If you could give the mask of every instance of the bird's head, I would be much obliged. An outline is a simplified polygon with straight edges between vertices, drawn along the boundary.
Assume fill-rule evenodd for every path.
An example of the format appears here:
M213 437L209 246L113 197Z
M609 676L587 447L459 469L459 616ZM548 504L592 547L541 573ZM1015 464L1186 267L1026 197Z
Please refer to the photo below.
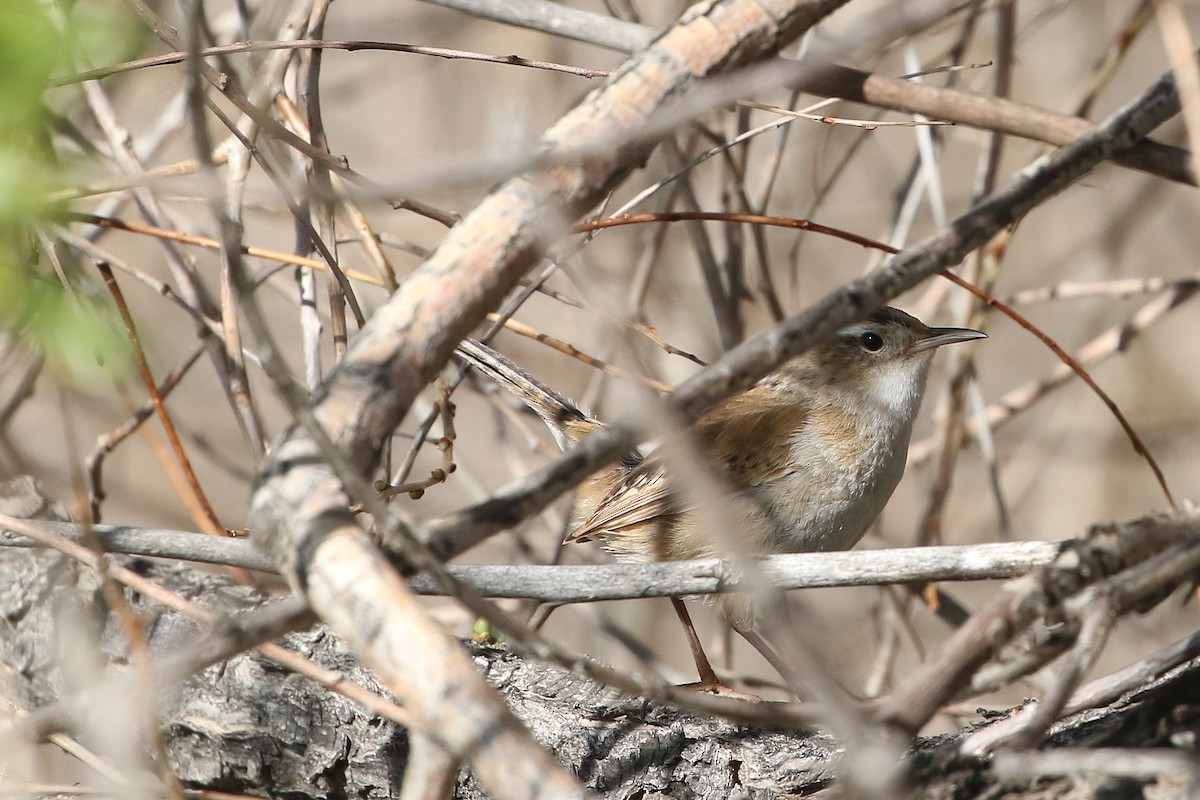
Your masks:
M861 321L848 326L801 357L798 365L803 371L805 380L822 391L837 392L842 402L853 402L880 407L911 418L915 414L924 393L926 380L934 352L942 346L986 337L984 333L968 328L930 327L911 315L896 308L884 307Z

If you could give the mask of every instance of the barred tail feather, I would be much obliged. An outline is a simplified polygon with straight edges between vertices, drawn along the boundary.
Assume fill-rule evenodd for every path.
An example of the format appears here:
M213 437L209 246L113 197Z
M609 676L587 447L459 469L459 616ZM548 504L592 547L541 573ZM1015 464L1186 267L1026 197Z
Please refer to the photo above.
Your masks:
M456 354L460 359L481 372L522 401L546 423L561 449L565 449L601 423L588 416L569 400L490 347L474 339L465 339L456 349Z

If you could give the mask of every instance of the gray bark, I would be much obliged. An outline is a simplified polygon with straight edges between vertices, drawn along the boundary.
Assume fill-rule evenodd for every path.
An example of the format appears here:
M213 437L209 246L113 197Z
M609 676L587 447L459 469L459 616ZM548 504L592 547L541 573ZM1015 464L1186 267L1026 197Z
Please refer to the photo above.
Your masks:
M504 650L464 644L482 671L538 739L595 792L614 798L781 798L836 793L837 744L820 732L762 730L687 713L644 699L626 696L563 670ZM355 704L250 652L204 671L165 693L161 702L161 728L174 769L186 786L277 797L398 797L409 747L405 730L371 716ZM120 670L127 659L120 628L104 606L93 575L57 554L33 550L0 549L0 651L6 694L28 708L71 700L58 656L64 620L86 621L112 670ZM1200 722L1200 664L1192 662L1107 708L1080 714L1055 728L1047 748L1170 747L1193 742ZM927 797L1077 797L1113 790L1134 798L1155 785L1153 777L997 778L987 760L957 756L954 746L964 732L918 741L910 758L913 784ZM264 601L257 591L190 568L141 560L135 564L156 581L213 608L236 614ZM339 640L322 627L285 637L284 644L363 686L380 689ZM131 595L130 600L144 616L152 652L159 656L175 652L202 634L194 624ZM455 798L485 798L468 775L461 774L455 788Z
M476 664L536 738L593 791L610 798L780 798L839 795L837 743L822 732L762 729L687 713L649 700L622 694L564 670L505 650L464 643ZM173 769L186 787L287 798L398 798L411 745L405 729L371 715L355 704L251 651L204 670L179 685L164 689L159 700L160 728ZM1123 748L1124 761L1144 766L1114 776L1089 772L1056 777L1020 773L1021 759L1011 760L1001 776L991 760L957 755L957 743L980 726L916 741L907 761L914 795L935 798L1178 797L1193 775L1164 772L1152 765L1194 750L1200 725L1200 660L1192 660L1103 708L1080 713L1057 725L1039 755L1095 756L1098 748ZM121 625L105 604L96 573L54 552L0 547L0 693L17 708L28 710L57 703L71 705L83 720L98 707L72 681L63 643L83 638L103 658L98 684L129 668ZM127 557L122 561L160 584L215 611L235 616L272 600L257 590L178 563ZM127 590L128 601L142 619L153 659L176 655L205 635L196 624ZM361 686L384 692L337 637L319 627L284 637L284 645ZM44 519L62 516L53 506L25 507L0 496L2 509ZM487 797L465 771L455 782L454 797L469 800ZM107 743L95 736L83 742L103 754ZM80 725L79 731L104 731L104 725ZM1156 748L1157 761L1136 748Z

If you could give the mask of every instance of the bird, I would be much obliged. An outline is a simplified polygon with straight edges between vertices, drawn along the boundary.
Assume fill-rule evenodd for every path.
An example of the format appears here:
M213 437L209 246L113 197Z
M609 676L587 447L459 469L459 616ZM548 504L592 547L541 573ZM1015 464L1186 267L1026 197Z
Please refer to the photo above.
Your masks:
M750 387L713 406L689 429L696 449L726 489L726 506L743 550L752 555L843 550L853 547L883 510L903 475L912 430L925 390L934 352L943 346L987 337L971 328L931 327L900 309L884 306L784 363ZM597 541L619 561L649 562L721 557L723 548L686 494L672 480L667 459L633 449L618 461L595 472L578 487L564 544ZM487 345L468 338L457 349L457 356L515 395L541 417L563 450L603 425L557 391ZM778 653L756 632L754 605L735 595L724 595L720 606L725 617L786 678L790 674ZM717 677L700 644L683 599L670 598L683 624L700 679L695 688L734 695Z

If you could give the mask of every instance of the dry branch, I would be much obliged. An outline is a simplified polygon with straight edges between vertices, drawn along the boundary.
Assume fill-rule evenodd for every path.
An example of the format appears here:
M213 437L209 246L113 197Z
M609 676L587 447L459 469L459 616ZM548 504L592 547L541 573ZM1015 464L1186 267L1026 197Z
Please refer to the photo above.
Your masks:
M761 574L782 590L937 581L967 581L1012 578L1050 562L1067 542L1020 542L775 555L761 561ZM555 603L572 603L668 596L714 594L738 590L739 576L733 561L713 558L688 561L586 565L451 565L446 569L454 578L485 597L526 599ZM192 532L99 525L90 528L68 523L41 523L42 527L74 540L81 540L86 531L96 537L108 552L217 564L274 572L274 566L249 540L212 537ZM416 575L409 582L416 593L432 595L447 594L446 588L427 575ZM0 546L26 547L39 546L34 541L0 528Z
M1059 146L1069 143L1093 129L1093 123L1087 120L999 97L987 96L867 72L835 64L800 78L796 87L804 92L1006 134ZM480 17L602 46L623 52L635 52L654 38L654 30L639 24L542 0L529 0L500 4L482 0L425 0ZM1148 139L1113 157L1116 163L1174 181L1196 185L1196 178L1191 172L1189 151Z
M1006 585L989 605L972 616L940 649L909 675L881 705L880 718L912 733L918 730L964 686L974 671L1008 642L1024 632L1036 619L1049 619L1056 623L1076 624L1098 599L1109 602L1111 614L1123 614L1152 598L1160 599L1200 566L1200 514L1192 511L1174 515L1153 515L1117 525L1095 526L1086 540L1065 550L1054 562ZM1060 646L1028 665L1029 672L1061 651Z

